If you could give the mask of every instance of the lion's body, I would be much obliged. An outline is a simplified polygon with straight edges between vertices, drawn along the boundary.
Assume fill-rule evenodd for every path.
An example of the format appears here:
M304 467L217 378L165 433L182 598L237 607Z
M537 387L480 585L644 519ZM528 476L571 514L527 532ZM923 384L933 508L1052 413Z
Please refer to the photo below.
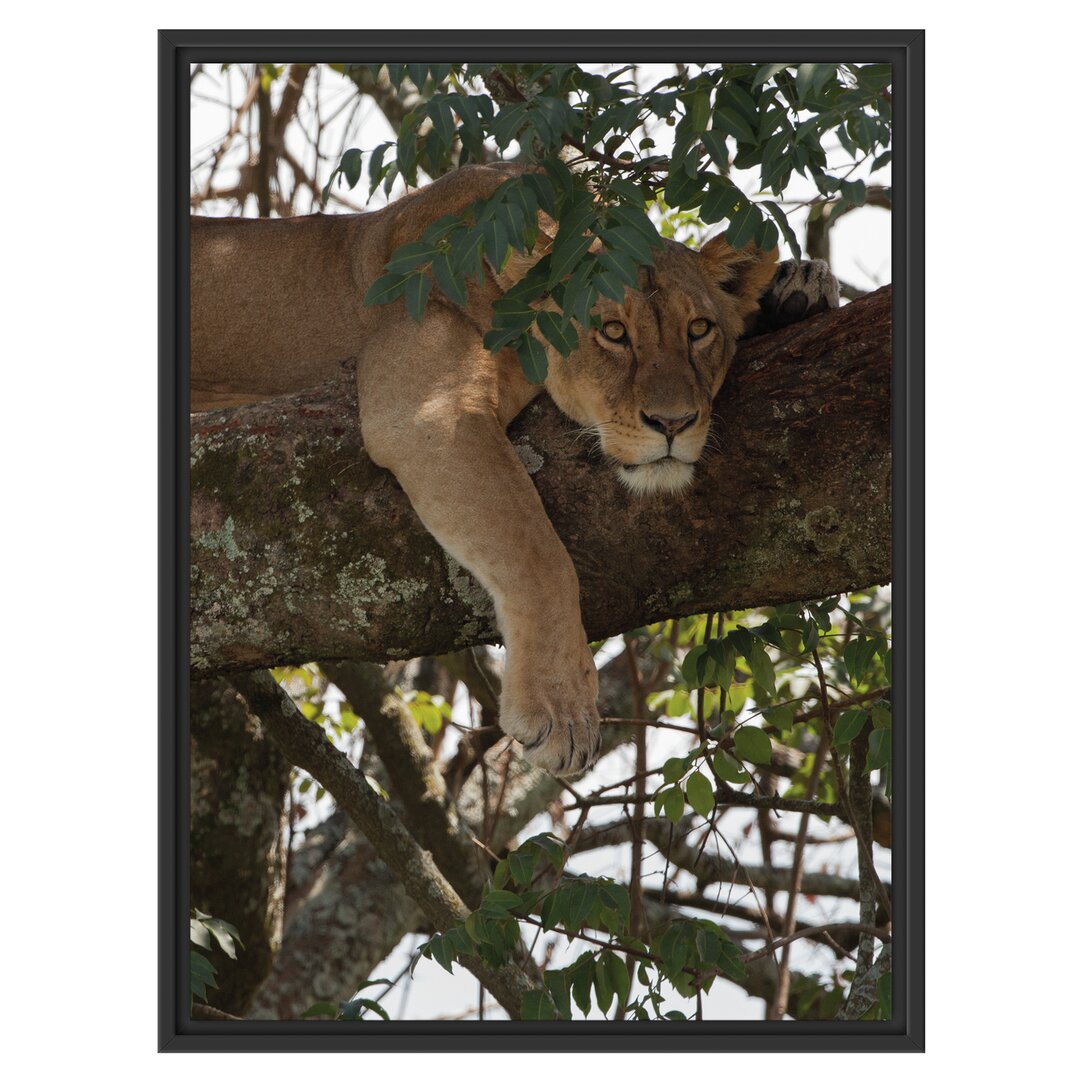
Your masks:
M549 348L549 373L544 388L527 382L513 352L492 356L481 344L495 297L523 273L528 262L516 254L499 274L487 273L483 287L470 284L467 303L459 307L434 292L421 324L414 323L400 303L364 308L362 298L398 246L414 240L443 215L460 213L518 171L513 165L466 167L374 214L261 221L192 219L191 409L227 407L312 386L334 375L344 361L356 359L362 435L373 460L394 472L427 528L453 557L471 570L493 597L507 649L500 723L539 765L557 772L576 772L590 764L599 742L595 669L581 624L576 572L505 432L508 423L545 388L566 415L595 432L622 481L637 492L679 492L690 480L707 435L711 403L732 361L735 345L775 269L775 253L735 252L719 239L697 253L669 241L621 305L603 299L597 307L603 332L580 330L580 348L566 360Z

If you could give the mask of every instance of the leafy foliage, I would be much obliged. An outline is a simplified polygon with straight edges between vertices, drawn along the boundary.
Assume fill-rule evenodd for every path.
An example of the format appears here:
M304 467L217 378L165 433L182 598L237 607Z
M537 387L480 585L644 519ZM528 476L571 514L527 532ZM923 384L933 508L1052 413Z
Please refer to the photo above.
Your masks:
M237 960L236 946L243 947L237 928L225 921L194 909L190 921L190 981L191 999L198 997L207 1001L207 988L217 988L216 976L217 970L206 954L220 948L230 960Z
M686 998L707 990L720 972L738 981L746 976L740 961L742 951L714 922L702 919L675 919L652 946L630 934L630 897L626 886L613 880L565 873L566 849L554 835L546 833L532 837L496 865L491 887L485 894L481 906L461 924L428 940L415 955L435 960L449 972L461 955L477 956L492 967L510 962L525 924L559 932L571 940L576 938L598 947L584 953L566 967L544 972L545 991L529 991L522 1014L525 1019L570 1019L572 1001L586 1018L594 1007L606 1017L616 1005L628 1015L643 1019L671 1017L662 1004L665 983ZM631 996L631 964L636 969L637 993Z
M486 268L501 271L512 251L537 254L541 212L558 225L554 242L520 282L496 303L484 345L490 350L515 349L527 378L540 383L546 375L548 347L565 357L575 351L580 331L596 321L592 311L601 294L620 301L677 215L687 222L724 225L731 245L773 249L782 235L797 258L801 248L780 203L759 194L781 195L795 172L811 180L837 213L866 201L866 184L849 175L863 160L884 165L889 155L891 111L889 64L704 65L642 91L627 67L603 77L570 63L553 64L385 65L385 74L396 89L412 83L422 98L405 116L395 142L346 150L324 189L324 200L335 184L360 185L366 157L369 193L381 185L388 192L399 175L409 187L468 163L507 157L533 165L536 171L510 179L459 217L441 218L417 241L398 248L364 298L369 306L404 299L409 314L419 322L435 286L450 303L464 304L469 281L482 282ZM833 136L855 162L841 171L831 167L822 141ZM759 198L736 185L731 169L757 171ZM355 80L379 74L384 65L340 65L341 73ZM670 152L658 153L653 124L673 128Z

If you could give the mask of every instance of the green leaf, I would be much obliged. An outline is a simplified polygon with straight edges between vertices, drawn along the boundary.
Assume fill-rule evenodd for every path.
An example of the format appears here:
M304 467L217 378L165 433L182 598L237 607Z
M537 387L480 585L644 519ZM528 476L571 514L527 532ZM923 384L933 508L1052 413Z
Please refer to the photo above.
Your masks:
M677 787L663 789L656 797L654 801L654 808L657 815L662 814L673 822L678 822L684 813L685 803L683 792Z
M699 133L705 130L708 122L710 103L710 94L708 86L699 86L684 102L691 129Z
M549 283L554 284L563 280L576 266L588 250L594 239L591 235L564 234L561 226L551 252Z
M777 247L779 239L779 233L775 224L765 218L755 233L754 243L758 250L765 252L770 251Z
M646 203L645 193L639 184L625 179L617 178L608 182L609 190L617 194L624 204L633 205L644 212Z
M861 180L840 180L840 190L841 194L845 200L855 206L860 206L864 204L866 199L866 187L865 182Z
M543 977L545 985L550 994L557 1013L563 1019L571 1019L570 994L570 973L567 969L545 971Z
M526 378L531 382L538 385L543 383L547 375L548 367L546 349L530 334L525 334L520 340L517 346L518 358Z
M736 249L740 249L751 243L762 218L761 211L751 202L745 199L731 217L731 224L726 234L727 244Z
M480 227L456 231L452 236L450 262L456 277L475 277L479 283L483 281L482 258L485 235ZM501 270L501 265L496 268Z
M720 957L717 961L717 965L728 977L737 982L744 982L747 974L736 947L730 942L725 942L721 949Z
M362 172L362 150L353 148L345 151L342 156L339 168L350 189L354 188L361 178Z
M548 341L565 357L569 357L573 351L577 349L579 344L577 332L572 324L565 324L560 316L550 311L541 311L537 317L537 325Z
M552 217L556 217L557 198L555 189L550 179L544 173L536 172L523 174L522 179L525 185L533 192L540 207Z
M681 779L685 773L687 768L687 759L683 757L674 757L666 760L662 767L662 774L663 778L666 783L674 783Z
M649 247L660 248L664 243L647 213L635 206L618 205L611 208L608 213L609 218L619 226L637 232L645 241Z
M860 85L875 90L883 89L892 82L892 65L886 63L854 65L856 78Z
M696 689L702 687L708 661L708 647L706 643L693 647L686 655L681 666L681 673L689 688Z
M432 285L432 279L425 273L416 273L409 277L405 285L404 295L407 311L418 324L422 319Z
M526 886L530 884L535 873L535 856L530 853L521 851L515 851L510 854L507 861L509 873L514 882L519 885Z
M890 150L877 156L872 165L870 171L871 174L888 165L892 159L892 151Z
M754 680L770 696L775 695L775 673L773 663L760 639L755 637L749 662Z
M869 735L869 747L866 768L866 772L883 768L891 762L891 729L874 729Z
M836 724L833 740L837 746L843 746L851 743L864 727L867 717L865 710L855 709L842 713Z
M630 985L628 968L624 958L612 951L606 951L600 959L599 964L603 969L608 983L612 988L621 1006L625 1006L629 993Z
M193 949L190 952L190 982L192 995L207 1001L206 988L218 988L215 979L216 969L207 957Z
M506 890L492 889L487 892L483 898L481 909L485 914L492 914L497 917L505 914L518 905L520 898L517 894Z
M715 798L712 785L704 774L700 772L694 772L686 781L686 796L691 806L698 815L707 819L712 813L715 805Z
M367 307L389 303L402 295L409 280L408 276L401 274L385 274L375 280L366 293L363 302L364 306Z
M358 1021L363 1020L363 1012L368 1011L376 1012L383 1020L389 1021L390 1017L383 1006L378 1002L372 999L356 998L340 1004L340 1019L345 1020L353 1020Z
M606 273L601 276L616 283L620 301L626 288L636 288L638 277L638 268L633 256L624 250L607 249L599 253L597 257L599 264L605 268Z
M522 1020L551 1020L556 1019L556 1010L551 998L546 992L538 990L528 990L522 996Z
M461 219L453 215L444 215L426 229L423 234L423 242L433 247L457 228L462 225Z
M589 954L575 966L572 977L571 984L573 998L580 1011L587 1017L592 1008L591 992L594 981L594 962L592 954Z
M820 629L818 623L812 618L808 618L804 621L801 636L802 650L805 652L811 652L816 648L820 638Z
M369 189L369 196L373 194L379 183L386 174L383 164L384 155L388 149L395 145L391 142L383 142L373 151L368 161Z
M313 1004L301 1014L301 1018L307 1019L321 1018L336 1019L339 1013L339 1008L337 1004L327 1001L321 1001Z
M881 1008L882 1016L884 1020L892 1020L892 987L891 974L885 974L877 981L877 989L878 1001Z
M730 218L735 208L745 197L735 186L725 181L719 181L711 184L699 211L699 216L707 223L713 223Z
M757 143L756 133L744 117L735 108L724 106L713 111L713 125L742 142L753 144Z
M759 66L752 83L752 87L756 88L762 85L784 70L791 66L787 64L770 64Z
M209 951L213 951L214 945L213 938L203 922L197 918L190 919L190 939L191 943Z
M603 242L618 251L624 251L630 254L637 265L652 265L653 261L649 242L639 229L621 226L613 229L607 229L602 232Z
M435 258L432 267L435 279L445 296L453 302L460 305L465 305L467 298L467 293L463 283L455 275L450 265L449 258L445 252L440 252Z
M628 925L630 913L630 899L628 889L619 882L603 882L599 887L600 902L607 908L617 914L623 926Z
M497 328L486 332L483 338L484 348L494 354L506 347L512 345L516 348L516 344L521 335L521 329L517 326L507 328Z
M404 274L428 263L438 254L438 249L427 243L420 241L403 245L395 250L385 268L388 273L397 274Z
M505 225L499 219L491 218L483 222L480 228L486 255L493 268L497 271L501 271L505 264L510 248L510 239Z
M735 733L734 740L736 750L740 757L755 764L764 765L770 764L772 759L772 750L771 741L766 733L759 728L744 726Z
M742 784L749 781L750 777L741 767L738 762L723 750L717 750L711 761L712 768L717 777L729 783Z
M202 921L206 927L214 937L220 947L230 959L237 959L235 945L240 944L243 948L237 928L223 919L209 918Z
M769 707L764 710L763 716L766 721L781 730L786 732L792 730L796 708L791 705Z
M806 98L817 88L822 78L822 69L824 69L824 78L827 79L832 73L832 66L808 63L799 64L796 76L796 90L800 102L805 102Z

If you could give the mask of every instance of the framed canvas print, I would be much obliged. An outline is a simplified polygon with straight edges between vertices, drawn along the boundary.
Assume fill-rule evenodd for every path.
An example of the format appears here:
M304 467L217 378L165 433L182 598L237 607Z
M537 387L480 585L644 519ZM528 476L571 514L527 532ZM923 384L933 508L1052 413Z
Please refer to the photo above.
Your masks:
M172 1050L918 1050L922 1048L922 36L919 31L605 32L603 46L580 32L168 32L161 32L161 1048Z

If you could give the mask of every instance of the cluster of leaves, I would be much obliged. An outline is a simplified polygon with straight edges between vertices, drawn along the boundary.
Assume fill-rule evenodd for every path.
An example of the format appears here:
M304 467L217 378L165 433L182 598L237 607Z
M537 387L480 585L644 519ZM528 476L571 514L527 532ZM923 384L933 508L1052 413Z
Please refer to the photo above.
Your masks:
M434 695L422 690L413 690L403 691L396 689L406 703L413 718L420 727L430 735L435 736L442 730L443 726L451 721L453 705L440 695Z
M530 253L539 236L538 209L559 223L556 243L513 295L497 305L486 348L515 350L529 379L542 382L547 367L546 350L532 329L563 356L571 354L600 294L620 300L661 240L647 210L661 199L669 212L708 224L725 224L730 244L772 249L782 233L797 258L799 244L778 201L753 198L731 179L731 168L759 171L759 191L780 195L796 172L812 180L823 198L837 203L837 211L865 202L865 184L831 168L821 140L832 134L857 164L872 159L876 168L890 160L890 65L780 64L706 65L640 91L628 67L603 76L565 64L385 65L387 79L399 90L408 79L422 98L404 118L396 139L369 150L348 149L324 189L324 199L335 182L355 187L367 169L370 192L381 184L388 193L398 177L415 187L421 169L433 178L464 163L487 161L517 149L516 159L536 165L539 171L509 182L461 216L443 218L417 241L397 250L364 299L369 306L403 298L412 317L421 320L434 284L453 304L465 303L468 280L482 280L484 259L501 271L511 250ZM649 132L660 121L674 128L671 152L660 155ZM340 69L355 80L363 72L378 75L383 65L357 65ZM568 153L577 167L571 172L564 161ZM597 237L603 248L589 251Z
M207 954L219 949L234 961L237 957L236 947L243 947L237 929L226 921L206 914L194 908L190 920L190 992L192 1002L196 996L207 1002L207 988L217 988L216 975L217 971Z
M880 771L885 794L891 794L891 709L887 694L891 681L891 656L886 607L871 593L849 596L845 607L840 596L807 605L791 604L765 610L766 619L749 627L739 621L751 613L733 613L713 636L685 649L674 686L651 696L649 705L671 717L695 717L707 736L687 755L670 759L664 764L662 782L654 792L654 812L677 822L689 806L704 819L713 813L716 783L742 785L750 782L749 767L771 763L774 742L804 750L817 744L824 722L813 655L820 661L829 683L857 704L834 711L833 742L843 763L849 755L853 741L869 726L868 772ZM783 794L793 798L804 796L814 757L809 752ZM834 801L838 791L831 763L824 768L817 789L822 801ZM681 620L680 640L693 643L704 630L700 619ZM667 643L672 635L662 633L657 639Z
M566 848L555 836L545 833L530 838L497 864L492 881L478 909L459 925L434 936L419 948L414 965L422 957L435 960L449 972L462 956L476 956L492 967L510 962L520 942L522 922L594 945L563 968L544 971L544 989L527 992L523 1005L523 1019L571 1019L571 1000L586 1018L594 1007L606 1016L615 1005L625 1015L635 1018L687 1019L683 1013L664 1008L665 983L687 998L708 990L719 974L738 981L746 977L740 958L743 953L714 922L702 919L673 919L651 946L630 932L630 896L625 886L611 879L565 873ZM640 991L632 996L633 971Z
M538 210L559 223L550 251L535 261L523 278L506 291L492 306L492 327L483 340L492 353L508 347L516 351L525 373L533 382L542 382L547 372L547 353L540 340L531 334L534 324L548 344L566 358L578 347L578 328L598 323L593 308L601 294L621 301L626 288L637 283L638 266L652 264L651 250L662 244L640 190L624 179L610 181L622 201L600 204L577 185L571 172L558 159L545 159L542 170L506 180L488 198L475 202L464 217L446 215L431 225L420 240L399 247L365 296L365 304L384 304L403 296L409 313L419 322L423 315L434 281L452 302L462 304L467 300L467 280L484 281L484 262L501 271L513 251L531 253L539 238ZM599 236L604 250L590 253L589 248ZM533 306L547 300L543 309Z

